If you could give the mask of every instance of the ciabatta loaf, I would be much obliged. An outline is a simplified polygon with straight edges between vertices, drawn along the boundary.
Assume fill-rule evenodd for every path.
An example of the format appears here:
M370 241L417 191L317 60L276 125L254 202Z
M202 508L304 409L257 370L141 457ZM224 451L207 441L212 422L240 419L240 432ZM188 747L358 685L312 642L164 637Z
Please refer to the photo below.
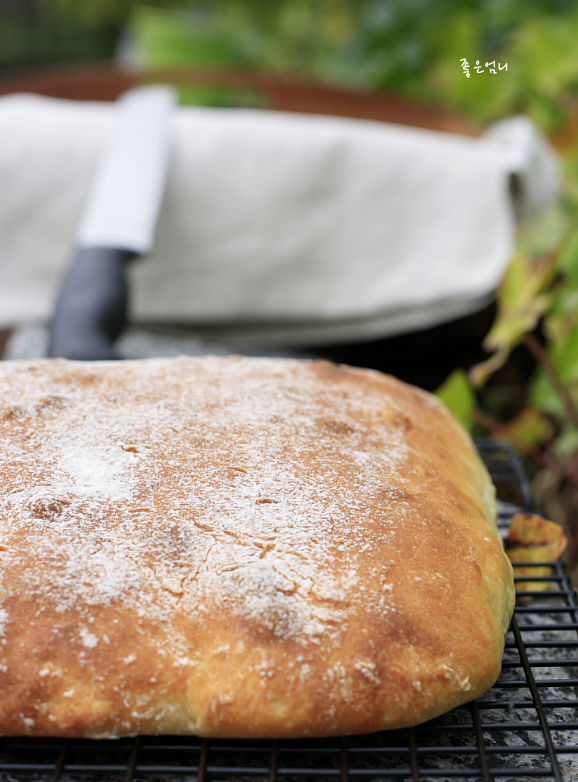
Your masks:
M417 724L478 696L496 680L514 600L512 573L495 524L494 488L467 434L437 398L379 373L316 361L206 357L94 363L48 360L0 363L0 734L7 735L94 737L172 733L219 737L299 737L358 733Z

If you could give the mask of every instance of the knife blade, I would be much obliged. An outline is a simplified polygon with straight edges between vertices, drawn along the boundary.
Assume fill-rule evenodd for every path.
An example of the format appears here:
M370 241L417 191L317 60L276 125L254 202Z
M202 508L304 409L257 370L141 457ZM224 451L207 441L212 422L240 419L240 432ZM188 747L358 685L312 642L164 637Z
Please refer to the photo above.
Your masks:
M127 265L133 259L149 252L153 245L155 228L163 195L171 148L170 115L176 103L175 91L165 84L135 88L124 94L118 101L118 116L110 144L106 150L89 193L77 231L73 255L57 296L49 331L47 356L80 360L104 360L119 358L114 345L124 326L128 307Z

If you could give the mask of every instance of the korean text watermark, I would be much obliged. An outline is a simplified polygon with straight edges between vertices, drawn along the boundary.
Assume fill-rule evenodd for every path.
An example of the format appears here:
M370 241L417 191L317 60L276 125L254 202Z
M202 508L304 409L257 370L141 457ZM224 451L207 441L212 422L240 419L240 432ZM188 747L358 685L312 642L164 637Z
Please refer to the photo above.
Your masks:
M480 61L477 59L472 71L479 74L486 72L487 69L490 74L496 74L503 70L508 70L508 63L501 64L501 63L494 61L490 62L486 62L484 67L480 66ZM467 78L470 78L470 66L466 58L462 58L460 62L463 72Z

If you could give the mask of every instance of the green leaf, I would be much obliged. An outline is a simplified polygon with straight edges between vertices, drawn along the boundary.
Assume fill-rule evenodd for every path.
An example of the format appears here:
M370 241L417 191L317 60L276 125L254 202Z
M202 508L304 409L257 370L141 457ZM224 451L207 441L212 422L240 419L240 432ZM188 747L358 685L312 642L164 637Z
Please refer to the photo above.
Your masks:
M574 399L577 399L578 391L578 327L575 327L566 340L550 345L548 354L554 366L558 372L561 380L570 391ZM535 374L529 386L529 399L531 404L557 419L565 419L566 412L563 404L543 369L539 368Z
M513 255L500 285L498 299L498 315L483 344L484 348L493 354L489 359L473 368L469 374L474 385L478 386L484 383L488 377L505 363L511 350L517 346L525 334L534 330L543 316L547 313L552 303L553 295L549 288L556 274L557 256L555 252L538 259L534 259L520 248Z
M555 448L555 452L558 457L564 459L578 452L578 432L572 425L566 425L556 439Z
M578 319L578 285L568 280L564 280L555 288L550 314L562 318L568 318L572 320Z
M555 277L557 264L557 257L555 253L545 255L538 259L534 259L527 253L519 249L512 257L500 286L499 295L500 309L505 310L510 310L524 306L530 302L541 292L546 289Z
M486 360L477 364L470 369L469 376L471 382L474 387L479 388L487 381L489 377L502 367L508 360L509 350L498 350Z
M560 254L558 265L559 270L572 282L578 286L578 229L573 231L564 246Z
M468 378L467 373L461 369L457 369L451 374L437 390L436 394L456 416L468 431L471 431L473 426L472 412L476 405L476 397Z
M553 248L560 247L562 253L564 249L563 244L574 221L573 215L567 215L560 202L556 202L556 204L546 209L541 213L533 215L531 220L524 221L518 228L518 245L534 258L546 255L551 252Z
M533 449L541 446L551 438L554 430L551 421L540 411L533 408L524 408L519 414L492 433L493 437L511 442L521 454L531 453Z
M546 413L556 419L564 418L565 412L564 406L559 396L551 384L545 372L539 367L529 384L528 393L528 397L530 404Z
M559 371L561 379L564 383L570 383L578 380L578 328L575 328L564 342L558 343L552 346L549 352L552 361L554 365Z
M533 331L544 314L548 311L552 296L545 294L541 294L522 302L516 306L503 309L499 314L497 319L484 341L484 347L488 350L510 350L517 346L524 334Z

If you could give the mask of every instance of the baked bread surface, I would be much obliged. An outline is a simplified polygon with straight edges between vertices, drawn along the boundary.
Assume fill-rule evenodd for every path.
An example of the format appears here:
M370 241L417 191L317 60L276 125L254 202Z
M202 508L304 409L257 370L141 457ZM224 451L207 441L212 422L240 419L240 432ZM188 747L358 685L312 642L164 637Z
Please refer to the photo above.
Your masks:
M0 363L0 734L5 735L96 737L166 733L238 738L301 737L360 733L417 724L478 696L496 680L514 601L512 573L495 524L494 488L467 434L437 398L380 373L318 361L206 357L80 364L58 359Z

